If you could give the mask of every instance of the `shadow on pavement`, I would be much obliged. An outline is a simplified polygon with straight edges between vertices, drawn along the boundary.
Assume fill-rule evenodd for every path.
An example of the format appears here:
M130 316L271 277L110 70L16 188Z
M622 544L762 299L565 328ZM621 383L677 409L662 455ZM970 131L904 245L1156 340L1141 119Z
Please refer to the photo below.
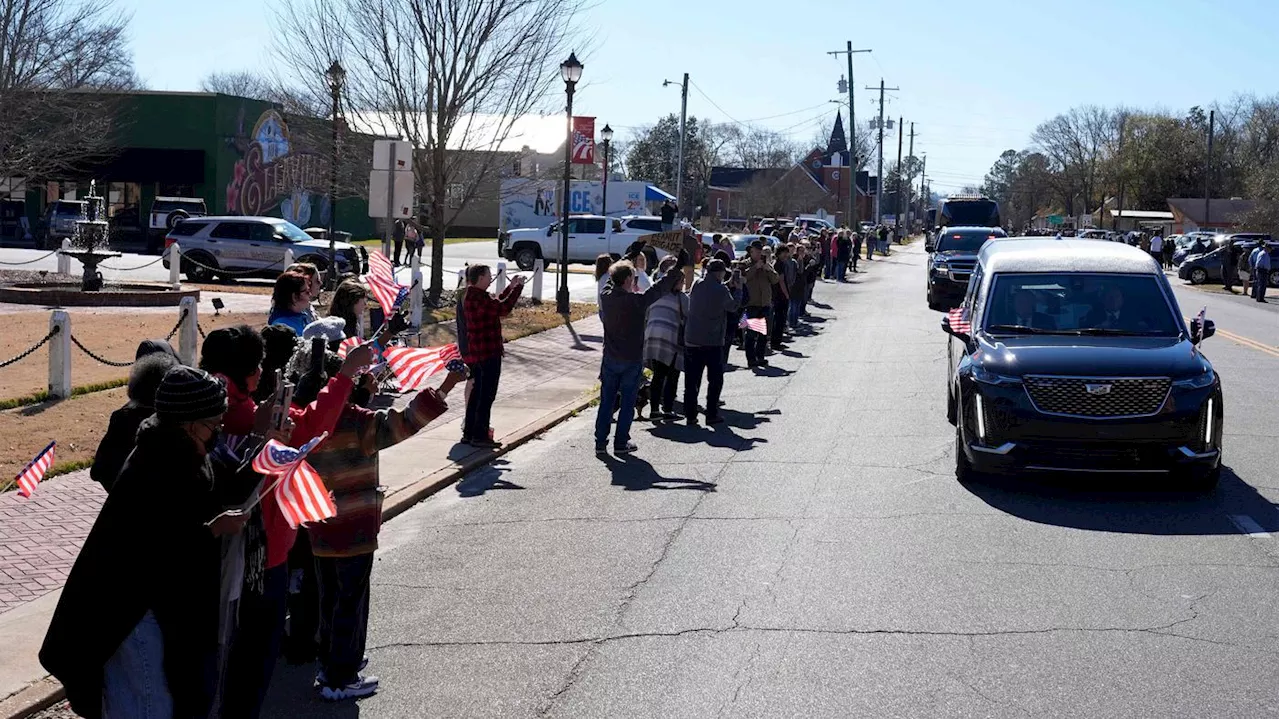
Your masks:
M499 459L470 473L455 485L456 492L463 497L471 497L480 496L491 490L524 490L523 486L502 479L503 475L511 470L509 461L503 459Z
M774 377L782 377L789 376L795 372L772 366L768 367L758 367L753 369L754 373L759 376Z
M709 492L716 492L716 485L705 481L685 478L668 478L660 476L650 463L632 454L619 457L607 455L599 457L610 471L612 476L611 485L623 487L626 491L663 490L693 490Z
M1224 466L1218 488L1211 493L1197 493L1170 487L1166 480L1116 477L1101 479L1094 475L1061 476L984 477L963 486L993 508L1025 520L1051 525L1106 532L1160 535L1228 535L1246 533L1230 519L1234 515L1247 516L1269 533L1278 532L1277 505L1265 498L1229 468Z
M750 414L724 409L722 413L726 420L723 424L708 426L704 424L691 428L683 422L659 424L653 427L649 432L653 437L686 444L706 444L711 447L732 449L736 451L747 451L753 448L756 443L768 443L766 438L745 438L733 432L734 427L749 429L768 419L762 419Z
M321 699L314 685L316 664L290 665L281 660L276 668L261 715L264 719L356 719L362 714L356 701L327 702Z

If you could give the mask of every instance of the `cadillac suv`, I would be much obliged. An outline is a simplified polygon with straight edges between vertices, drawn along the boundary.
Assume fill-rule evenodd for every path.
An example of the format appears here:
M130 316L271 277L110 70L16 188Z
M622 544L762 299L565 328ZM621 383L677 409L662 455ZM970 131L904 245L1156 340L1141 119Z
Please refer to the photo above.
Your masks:
M927 264L926 297L929 308L936 310L948 309L955 306L965 295L970 276L977 261L978 252L989 239L1001 238L1007 236L1003 229L996 227L952 227L943 229L929 247L931 255Z
M1223 403L1219 376L1197 345L1215 332L1213 322L1199 318L1185 324L1164 273L1146 252L1126 245L1082 240L1018 238L990 241L983 247L961 306L942 318L948 341L947 415L956 428L956 475L964 481L978 473L1068 472L1141 474L1167 477L1177 484L1208 490L1216 486L1221 467Z

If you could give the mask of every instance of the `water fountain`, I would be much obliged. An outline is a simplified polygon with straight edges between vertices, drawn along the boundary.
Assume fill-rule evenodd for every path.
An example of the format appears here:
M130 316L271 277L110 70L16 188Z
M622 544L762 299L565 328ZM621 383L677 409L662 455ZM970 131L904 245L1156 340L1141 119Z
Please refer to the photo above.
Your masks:
M71 239L72 250L63 252L68 256L76 259L84 265L81 286L81 292L96 292L101 290L104 284L102 275L98 270L98 265L105 260L121 257L121 253L109 251L109 226L105 215L104 198L96 195L96 180L91 180L89 194L86 198L86 218L76 220L76 228Z
M96 193L96 181L91 181L85 216L76 221L76 228L70 242L72 248L63 252L83 264L83 273L79 285L57 279L50 281L44 271L34 276L0 285L0 302L54 306L177 306L187 295L199 299L199 289L184 287L176 290L166 283L139 281L104 281L98 265L106 260L122 257L121 253L109 250L109 227L105 210L105 199Z

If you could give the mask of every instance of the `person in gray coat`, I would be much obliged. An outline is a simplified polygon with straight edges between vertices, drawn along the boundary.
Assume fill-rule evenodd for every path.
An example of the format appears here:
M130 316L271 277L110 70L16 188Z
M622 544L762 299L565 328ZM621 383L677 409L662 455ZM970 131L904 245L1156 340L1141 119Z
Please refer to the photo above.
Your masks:
M704 368L708 378L708 392L705 413L707 425L713 425L724 421L719 414L719 402L724 376L723 348L726 338L727 313L736 310L737 301L724 282L726 265L722 260L714 259L708 263L704 277L691 288L689 295L689 309L685 324L685 389L683 406L688 426L697 426L697 403Z

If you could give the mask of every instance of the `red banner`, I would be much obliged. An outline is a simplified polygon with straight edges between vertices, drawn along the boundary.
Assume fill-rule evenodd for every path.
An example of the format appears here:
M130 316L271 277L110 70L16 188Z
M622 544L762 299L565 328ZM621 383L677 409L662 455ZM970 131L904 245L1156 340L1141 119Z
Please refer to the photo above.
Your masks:
M595 144L594 117L582 117L574 116L573 121L573 131L572 164L594 164L594 150Z

